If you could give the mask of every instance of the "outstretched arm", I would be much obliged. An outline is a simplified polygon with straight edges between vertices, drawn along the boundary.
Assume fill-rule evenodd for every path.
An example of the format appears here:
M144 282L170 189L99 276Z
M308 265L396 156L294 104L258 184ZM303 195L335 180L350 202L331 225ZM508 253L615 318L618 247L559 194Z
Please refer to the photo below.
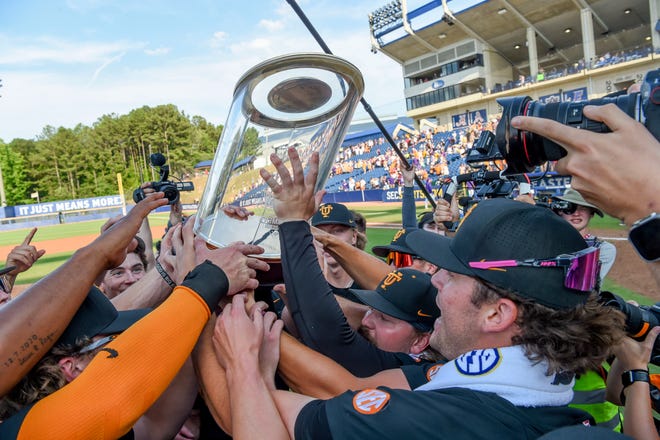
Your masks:
M382 260L355 247L335 236L314 227L310 227L315 239L323 245L326 251L332 255L341 265L348 274L364 289L375 289L379 283L393 268Z
M92 283L102 271L121 264L126 255L126 248L136 233L144 217L152 210L167 203L162 193L154 193L135 206L128 215L88 245L76 251L70 259L56 270L42 279L6 305L0 311L0 395L4 395L45 355L62 333L86 296Z
M352 374L336 362L304 345L288 334L283 333L280 340L280 359L278 370L291 389L302 394L321 399L327 399L338 395L348 390L356 390L381 386L411 390L402 369L394 369L384 370L372 376L360 378Z

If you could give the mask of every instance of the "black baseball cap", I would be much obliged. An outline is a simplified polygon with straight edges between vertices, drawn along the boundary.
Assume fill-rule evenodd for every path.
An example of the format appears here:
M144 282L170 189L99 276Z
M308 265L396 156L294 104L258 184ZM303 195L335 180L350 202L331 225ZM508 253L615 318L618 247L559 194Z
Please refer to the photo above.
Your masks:
M419 219L418 226L419 229L423 229L424 225L431 223L435 223L434 217L433 216L433 212L429 211L430 212L426 212L422 213Z
M517 260L553 258L563 254L574 253L589 246L574 227L548 209L508 199L483 200L467 213L453 238L446 237L426 231L415 231L408 235L406 243L418 256L448 271L475 277L489 282L498 287L509 290L524 297L532 299L541 304L556 309L569 308L585 303L590 293L566 288L564 284L564 270L557 267L513 267L489 269L478 269L469 267L470 262L501 260Z
M435 301L437 290L431 283L431 278L428 274L407 268L390 272L379 284L375 290L367 290L349 289L361 302L385 314L408 322L419 330L427 332L432 330L435 319L441 315Z
M133 324L149 313L152 309L138 309L126 311L118 311L110 301L97 287L93 286L78 310L61 336L56 345L65 344L71 345L75 344L77 340L84 337L89 338L99 335L109 335L123 332Z
M387 257L390 251L394 251L401 252L407 254L416 255L413 250L409 248L406 244L406 236L413 230L400 229L394 236L392 240L389 245L383 246L376 246L372 247L372 251L374 255L381 257Z
M345 205L337 203L327 203L321 205L315 214L312 216L311 221L312 226L315 226L327 224L338 224L347 226L353 228L357 227L353 215Z

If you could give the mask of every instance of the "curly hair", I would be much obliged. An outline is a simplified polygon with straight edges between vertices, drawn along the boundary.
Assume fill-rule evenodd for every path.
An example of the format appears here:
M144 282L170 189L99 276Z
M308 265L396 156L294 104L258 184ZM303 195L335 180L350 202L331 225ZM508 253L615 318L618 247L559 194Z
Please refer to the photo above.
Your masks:
M520 329L520 334L512 338L513 344L524 346L526 356L533 362L547 361L549 374L568 371L580 374L592 369L598 369L603 361L611 354L612 348L618 344L625 335L625 315L617 309L599 304L596 293L592 293L585 304L569 309L553 309L539 304L534 301L493 285L483 280L479 280L470 301L476 306L493 302L500 298L508 298L517 305L518 311L516 323Z
M63 387L68 383L58 362L62 359L71 356L77 357L78 351L90 343L91 339L83 338L73 345L59 345L52 348L9 393L0 399L0 421L5 420L26 406L39 401ZM96 351L81 356L93 356Z

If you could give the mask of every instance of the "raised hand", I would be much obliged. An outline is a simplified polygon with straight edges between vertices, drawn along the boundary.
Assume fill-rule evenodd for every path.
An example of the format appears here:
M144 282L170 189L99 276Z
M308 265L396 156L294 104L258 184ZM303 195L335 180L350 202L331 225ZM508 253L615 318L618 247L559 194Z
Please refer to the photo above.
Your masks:
M157 192L146 195L145 199L136 204L126 216L119 218L114 218L110 220L103 226L101 235L88 246L92 248L98 253L103 256L106 261L105 268L108 269L119 266L124 260L128 252L132 251L131 246L134 250L136 243L134 238L140 227L144 218L153 210L161 206L166 205L168 201L162 192Z
M289 148L288 153L293 173L292 175L279 157L272 153L270 158L277 171L281 183L278 182L275 176L265 169L260 169L260 175L273 192L273 209L279 220L308 220L313 215L321 201L324 191L315 192L315 187L318 174L319 158L318 153L314 152L310 158L308 174L304 176L302 162L295 148Z
M21 244L13 248L7 256L6 266L15 266L15 269L7 273L13 277L29 269L38 259L44 255L46 251L42 249L37 251L36 247L30 244L37 230L36 226L30 231Z
M252 318L247 314L244 303L246 298L242 293L232 298L232 303L225 306L221 315L217 318L213 338L213 345L219 362L225 369L230 371L234 368L240 368L242 362L249 361L257 363L264 333L263 326L263 317L261 313L253 313Z

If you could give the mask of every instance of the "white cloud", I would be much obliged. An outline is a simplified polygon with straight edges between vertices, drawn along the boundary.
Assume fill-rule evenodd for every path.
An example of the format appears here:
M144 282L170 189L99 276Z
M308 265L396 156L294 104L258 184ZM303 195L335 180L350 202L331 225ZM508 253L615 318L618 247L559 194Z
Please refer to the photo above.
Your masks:
M162 47L154 49L146 49L144 50L145 54L149 55L150 56L159 56L168 54L170 52L170 48Z
M126 52L122 52L122 53L107 60L98 68L97 68L92 77L88 86L94 83L102 71L108 66L116 61L120 61L123 56L124 56Z
M221 47L224 43L226 40L228 36L226 32L222 31L218 31L213 34L213 35L210 41L210 47L215 48Z
M273 20L263 19L259 21L258 26L265 29L270 32L274 32L283 29L284 25L283 21L279 20Z
M139 42L118 41L112 42L74 42L51 37L43 37L29 40L21 39L1 38L0 43L0 65L15 65L50 62L63 64L92 63L103 62L109 57L114 57L119 53L142 48L146 44Z

